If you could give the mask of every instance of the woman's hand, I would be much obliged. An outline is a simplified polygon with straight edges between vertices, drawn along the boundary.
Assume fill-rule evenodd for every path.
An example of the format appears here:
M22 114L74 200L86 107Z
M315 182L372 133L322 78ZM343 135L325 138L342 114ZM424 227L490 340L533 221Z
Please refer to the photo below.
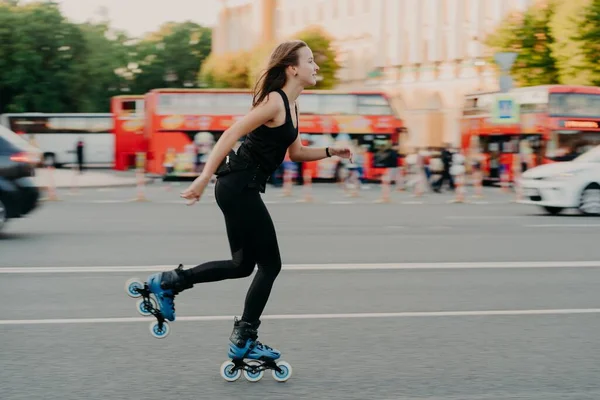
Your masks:
M342 158L346 158L350 160L350 162L354 162L351 160L353 155L351 149L346 147L334 148L336 147L330 147L329 149L329 153L333 156L337 156Z
M187 189L180 193L180 197L184 198L184 199L188 200L187 205L189 206L199 201L204 191L210 180L210 178L206 178L201 175L193 181Z

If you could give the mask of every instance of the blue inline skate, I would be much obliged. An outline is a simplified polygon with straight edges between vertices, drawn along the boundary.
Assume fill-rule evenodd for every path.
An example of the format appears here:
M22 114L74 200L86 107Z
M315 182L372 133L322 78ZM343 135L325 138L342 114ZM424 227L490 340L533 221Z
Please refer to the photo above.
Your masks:
M167 321L175 321L176 315L175 311L174 298L180 292L194 286L185 279L182 265L180 263L179 267L173 270L150 275L147 282L142 283L139 279L133 278L127 281L125 288L127 293L130 297L137 298L142 297L137 303L137 309L139 313L145 316L152 315L158 320L150 324L150 331L152 335L157 338L165 338L169 333L170 329Z
M260 321L249 323L235 318L233 331L230 337L230 342L228 354L229 359L222 364L220 371L221 375L226 381L231 382L238 380L243 373L245 378L251 382L256 382L262 379L265 370L272 369L272 375L275 380L279 382L285 382L292 376L292 368L290 364L284 361L276 361L281 357L281 353L276 349L270 347L258 341L258 328L260 325Z

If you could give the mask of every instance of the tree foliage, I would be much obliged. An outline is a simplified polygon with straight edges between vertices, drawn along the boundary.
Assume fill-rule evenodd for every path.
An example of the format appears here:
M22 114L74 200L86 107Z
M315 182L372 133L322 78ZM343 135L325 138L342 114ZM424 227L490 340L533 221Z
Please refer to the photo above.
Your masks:
M590 84L590 71L586 62L583 52L587 45L586 41L579 40L576 35L581 25L586 22L584 14L586 8L589 4L591 0L571 0L558 2L555 13L549 23L551 31L556 40L551 46L553 56L556 60L556 64L559 72L559 80L561 83L580 84Z
M57 4L51 1L43 1L22 4L15 0L0 0L0 112L108 112L111 97L122 93L141 94L158 87L195 87L197 71L211 51L211 30L191 22L165 24L157 31L140 40L113 29L105 22L74 24L63 16Z
M487 37L486 44L494 51L515 51L519 54L512 70L512 75L520 85L561 84L600 85L600 0L541 0L533 3L523 14L516 13L510 14L495 31Z
M145 93L153 88L162 87L194 87L196 83L196 75L201 65L208 56L211 49L211 30L191 22L181 23L182 24L168 23L160 27L158 31L151 34L138 43L136 61L133 66L136 70L136 77L132 89L135 93Z
M583 60L580 66L579 70L588 73L588 84L596 85L600 85L600 0L591 0L587 6L583 11L579 27L574 35L574 39L584 44L581 47Z
M199 79L203 85L219 88L231 87L236 88L253 88L262 71L266 68L269 57L277 43L263 43L248 51L243 51L232 54L211 55L199 73ZM310 27L286 39L299 39L305 41L312 51L316 61L320 68L319 74L321 78L312 89L324 89L333 88L337 83L336 74L340 67L336 60L336 55L332 45L332 39L324 30L318 27Z
M556 59L552 50L555 40L548 23L554 15L557 2L553 0L542 2L535 2L523 14L513 13L503 22L495 32L486 38L486 45L496 52L505 51L513 51L518 53L511 72L518 84L522 86L554 84L559 82L559 72Z
M248 60L250 56L249 52L242 51L240 52L219 54L221 55L211 54L203 65L200 72L199 77L202 86L216 88L248 88Z

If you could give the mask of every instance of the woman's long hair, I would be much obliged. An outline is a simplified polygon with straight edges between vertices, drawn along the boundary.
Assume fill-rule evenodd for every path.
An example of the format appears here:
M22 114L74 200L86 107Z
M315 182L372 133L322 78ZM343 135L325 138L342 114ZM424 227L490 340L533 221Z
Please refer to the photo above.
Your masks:
M270 57L267 67L255 84L252 105L254 107L261 103L270 92L283 87L286 82L286 67L291 66L298 65L298 50L303 47L307 46L306 42L299 40L295 40L282 43L275 48Z

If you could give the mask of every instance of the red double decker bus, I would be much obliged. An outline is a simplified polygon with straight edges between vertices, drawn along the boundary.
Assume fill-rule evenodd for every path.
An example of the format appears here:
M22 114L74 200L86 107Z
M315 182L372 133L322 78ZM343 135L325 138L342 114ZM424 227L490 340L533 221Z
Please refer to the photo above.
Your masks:
M248 90L210 89L156 89L146 94L145 128L148 139L148 158L147 171L168 177L192 177L200 174L203 163L222 133L251 109L252 93ZM403 128L402 122L394 111L384 92L347 92L315 90L303 92L299 99L299 131L304 144L310 146L335 146L337 142L354 147L367 179L377 179L388 166L390 157L381 156L398 146ZM314 179L336 179L339 160L333 158L314 162L307 162L302 165L304 172L309 171Z
M113 120L114 148L114 169L119 170L126 170L135 166L137 153L145 153L147 150L147 143L148 139L145 134L144 127L144 96L128 95L115 96L111 100L111 112Z
M475 93L466 96L461 123L461 148L467 154L472 155L476 153L483 156L483 165L484 181L500 181L501 170L508 167L511 180L514 165L521 164L522 169L545 163L570 160L594 146L600 144L600 88L592 86L558 85L544 85L514 89L507 94L517 103L517 120L513 123L493 123L492 114L497 92Z

